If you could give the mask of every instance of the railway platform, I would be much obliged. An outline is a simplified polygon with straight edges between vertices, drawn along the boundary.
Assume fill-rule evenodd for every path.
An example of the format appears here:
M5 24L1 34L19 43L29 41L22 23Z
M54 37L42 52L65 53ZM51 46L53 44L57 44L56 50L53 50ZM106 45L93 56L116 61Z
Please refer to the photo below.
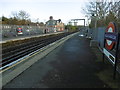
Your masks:
M63 32L56 32L54 33L50 33L37 35L26 35L20 36L9 38L2 38L2 41L1 39L0 44L13 41L17 41L21 40L28 39L36 37L49 36L49 35L62 33ZM1 35L1 37L2 37L2 36Z
M79 33L78 33L71 38L55 49L50 53L43 58L38 61L29 68L22 73L7 84L2 88L110 88L107 84L100 79L97 75L102 69L100 65L94 60L96 60L96 56L95 55L92 51L89 45L90 41L90 40L80 36Z

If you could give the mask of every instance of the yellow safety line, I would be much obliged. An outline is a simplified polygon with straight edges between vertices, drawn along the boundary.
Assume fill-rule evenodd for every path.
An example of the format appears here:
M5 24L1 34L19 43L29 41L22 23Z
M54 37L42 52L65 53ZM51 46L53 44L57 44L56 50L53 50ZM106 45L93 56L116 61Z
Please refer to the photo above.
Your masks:
M15 66L29 58L33 56L46 49L47 48L43 48L43 49L39 51L28 57L27 57L24 59L16 63L11 66L10 66L7 68L0 71L0 73L1 73Z

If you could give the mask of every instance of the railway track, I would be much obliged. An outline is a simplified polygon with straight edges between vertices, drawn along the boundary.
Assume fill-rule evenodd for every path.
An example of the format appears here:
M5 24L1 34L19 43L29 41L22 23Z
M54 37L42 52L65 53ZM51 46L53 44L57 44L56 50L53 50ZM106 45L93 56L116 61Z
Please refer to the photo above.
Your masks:
M34 41L33 41L19 45L11 48L7 48L2 50L2 59L0 61L0 67L1 65L0 70L2 70L16 63L21 60L28 55L32 54L36 51L47 45L49 45L51 43L55 42L55 41L60 39L72 33L61 33L61 34L53 36L48 37L41 39L41 38Z

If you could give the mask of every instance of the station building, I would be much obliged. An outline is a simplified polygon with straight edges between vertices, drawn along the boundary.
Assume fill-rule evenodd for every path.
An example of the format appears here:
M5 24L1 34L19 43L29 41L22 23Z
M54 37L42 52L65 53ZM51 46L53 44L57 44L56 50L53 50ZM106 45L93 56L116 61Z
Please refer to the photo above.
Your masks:
M62 23L61 19L56 20L55 21L51 15L49 19L46 23L46 26L47 32L55 32L64 31L64 23Z

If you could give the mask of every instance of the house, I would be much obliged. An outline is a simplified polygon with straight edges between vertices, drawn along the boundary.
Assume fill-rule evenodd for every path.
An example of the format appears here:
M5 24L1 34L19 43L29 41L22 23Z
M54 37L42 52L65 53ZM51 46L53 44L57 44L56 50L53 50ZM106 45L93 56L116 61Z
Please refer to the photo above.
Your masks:
M46 32L54 32L63 31L64 29L64 23L61 22L61 19L56 20L55 21L51 15L50 18L46 23L46 29L44 29L48 31Z

